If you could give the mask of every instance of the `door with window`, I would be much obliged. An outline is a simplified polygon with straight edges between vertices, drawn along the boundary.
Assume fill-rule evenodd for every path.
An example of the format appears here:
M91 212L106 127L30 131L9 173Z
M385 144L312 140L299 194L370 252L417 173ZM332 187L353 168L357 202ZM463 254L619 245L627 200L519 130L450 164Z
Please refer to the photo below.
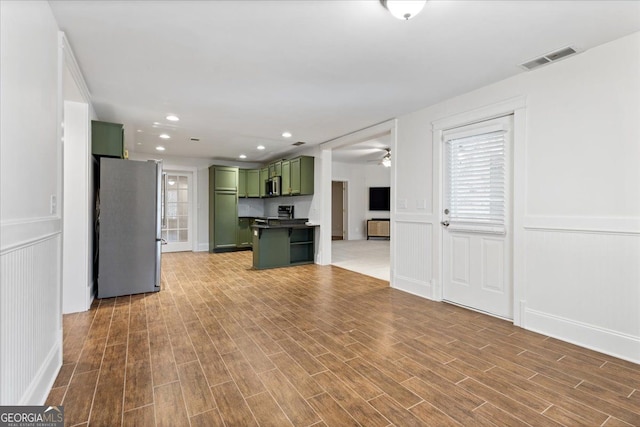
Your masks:
M443 229L443 300L509 319L513 318L511 173L512 115L443 132L443 205L441 225Z
M166 243L163 247L163 252L192 251L192 246L191 187L192 173L170 172L163 173L162 185L162 237Z

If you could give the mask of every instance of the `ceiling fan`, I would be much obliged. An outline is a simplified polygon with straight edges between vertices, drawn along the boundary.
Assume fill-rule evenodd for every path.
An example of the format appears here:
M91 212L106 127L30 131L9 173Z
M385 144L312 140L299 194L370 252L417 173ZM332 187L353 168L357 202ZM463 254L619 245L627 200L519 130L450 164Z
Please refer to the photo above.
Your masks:
M387 168L391 166L391 157L390 148L386 148L382 151L386 151L384 155L381 159L377 160L372 160L369 162L377 162L378 165L381 165Z

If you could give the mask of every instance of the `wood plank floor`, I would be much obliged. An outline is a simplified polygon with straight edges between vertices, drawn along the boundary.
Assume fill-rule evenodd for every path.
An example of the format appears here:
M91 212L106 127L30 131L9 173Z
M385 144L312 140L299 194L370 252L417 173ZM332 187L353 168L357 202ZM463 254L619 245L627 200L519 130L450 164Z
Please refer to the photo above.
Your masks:
M262 271L250 270L251 251L224 254L184 253L163 255L163 290L158 293L98 300L89 312L64 315L64 363L46 404L65 406L66 425L117 426L356 426L484 426L617 426L640 425L640 366L524 330L497 319L443 303L435 303L389 288L386 282L335 267L311 265Z

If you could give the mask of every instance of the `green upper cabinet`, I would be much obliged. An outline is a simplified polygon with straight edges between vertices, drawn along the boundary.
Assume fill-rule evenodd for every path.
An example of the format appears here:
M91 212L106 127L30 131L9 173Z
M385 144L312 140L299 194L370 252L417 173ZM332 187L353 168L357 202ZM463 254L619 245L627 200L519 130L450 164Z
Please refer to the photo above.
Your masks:
M229 191L238 192L238 184L239 178L238 168L234 167L218 166L214 166L214 191Z
M259 191L260 197L267 197L265 184L267 180L269 177L269 171L268 167L265 167L259 170Z
M124 132L123 125L119 124L99 121L92 121L91 126L92 132L91 136L92 142L92 155L101 156L123 158L124 156Z
M243 198L248 197L247 192L247 173L248 171L243 169L239 169L238 174L238 197Z
M268 165L269 171L269 177L272 177L281 176L282 172L281 167L282 167L282 163L281 161L277 161L272 163Z
M262 187L262 191L264 191L264 185L260 186L260 170L256 169L254 170L246 170L246 189L247 197L256 198L260 197L260 190Z
M281 179L281 195L291 195L291 187L290 160L283 160L281 168L282 172Z
M314 158L309 156L301 156L290 160L290 176L291 195L310 195L314 193Z

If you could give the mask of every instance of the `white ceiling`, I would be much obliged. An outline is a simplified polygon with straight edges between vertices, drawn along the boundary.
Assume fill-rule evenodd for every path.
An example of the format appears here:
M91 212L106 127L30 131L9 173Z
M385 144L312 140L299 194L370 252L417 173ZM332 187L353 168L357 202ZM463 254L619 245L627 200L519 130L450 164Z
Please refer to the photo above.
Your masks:
M248 155L247 161L265 161L290 153L296 140L317 144L410 112L525 71L517 67L523 62L568 45L584 50L640 30L640 1L429 1L423 11L411 21L395 20L377 0L185 1L74 1L50 1L60 28L66 33L89 87L99 119L126 124L126 145L130 151L156 153L155 146L163 144L170 155L236 160L241 153ZM169 112L182 118L176 125L164 119ZM280 136L286 129L294 135L289 140ZM157 136L167 132L172 138L165 142ZM189 137L200 137L200 143L189 142ZM262 152L255 149L260 143L268 148Z

